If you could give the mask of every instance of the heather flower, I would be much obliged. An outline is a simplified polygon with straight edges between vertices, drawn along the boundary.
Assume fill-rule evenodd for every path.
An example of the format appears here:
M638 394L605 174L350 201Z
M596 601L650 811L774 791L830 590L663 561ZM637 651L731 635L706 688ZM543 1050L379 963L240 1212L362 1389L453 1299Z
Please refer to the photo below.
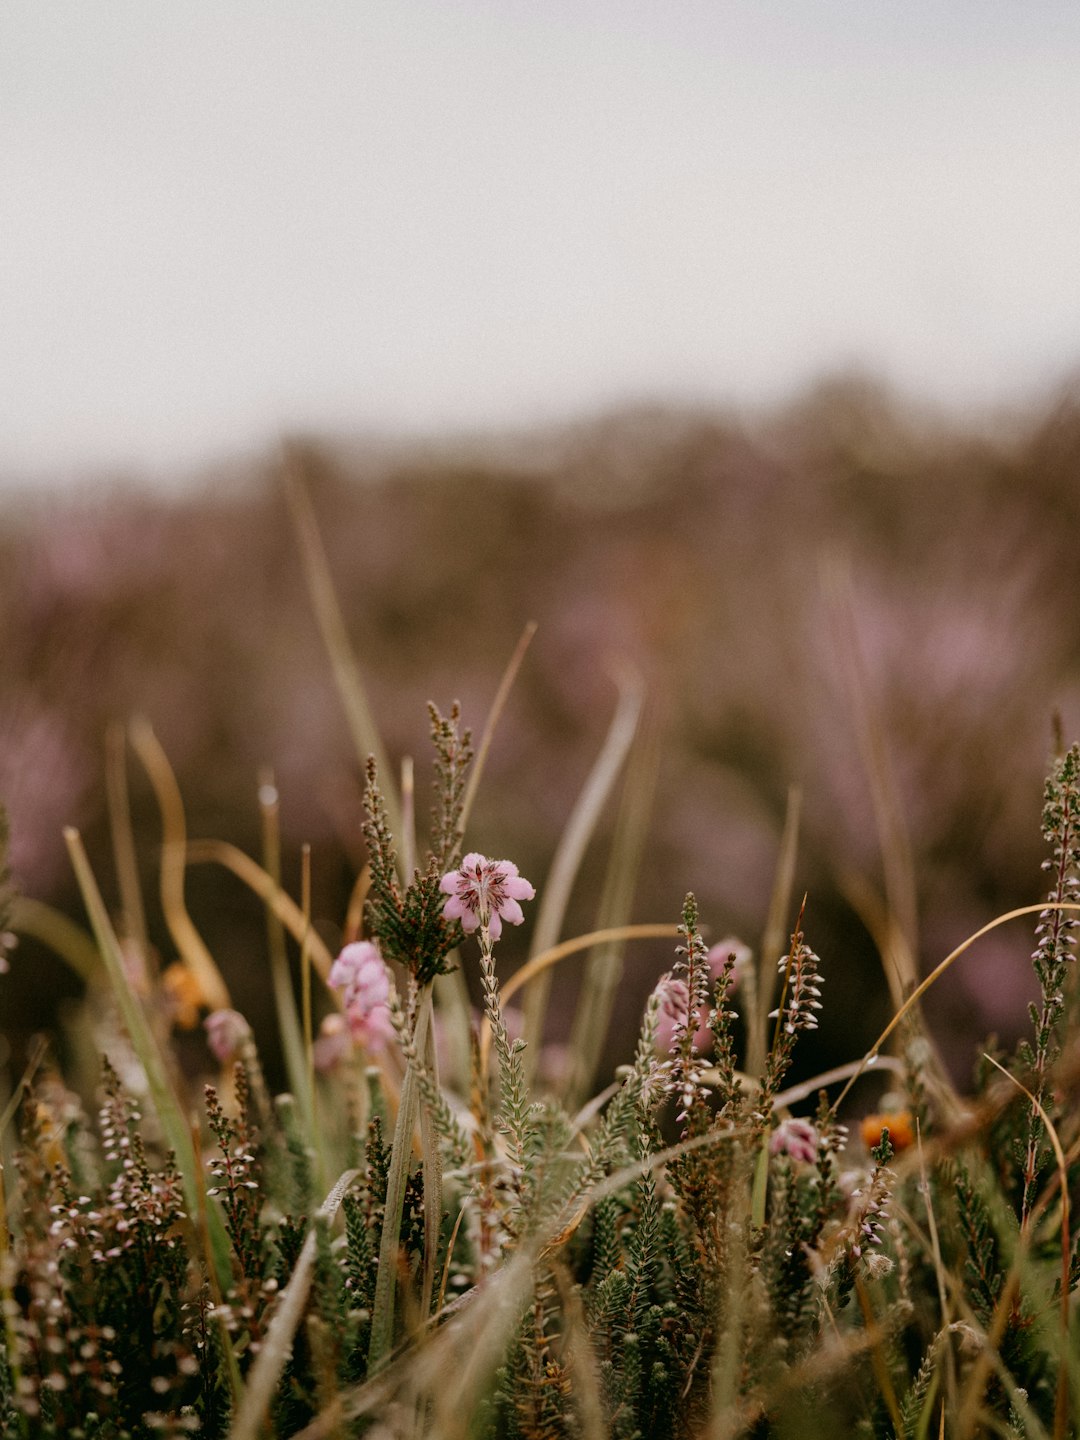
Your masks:
M809 1164L816 1160L819 1137L815 1126L807 1120L790 1117L781 1121L770 1137L769 1146L769 1153L774 1156L784 1154L794 1160Z
M661 1052L670 1052L677 1024L686 1022L689 999L687 987L684 981L672 976L666 976L658 983L657 990L660 1000L660 1008L657 1027L657 1045ZM735 962L724 995L716 997L718 1004L733 995L752 960L752 951L738 939L730 937L710 947L706 958L714 982L719 980L731 955L735 955ZM702 1006L698 1011L699 1018L694 1037L694 1049L700 1053L705 1052L710 1045L709 1006Z
M871 1150L874 1165L866 1181L851 1195L849 1224L853 1237L850 1246L852 1257L859 1258L868 1252L868 1247L878 1247L882 1245L889 1213L890 1190L895 1177L887 1163L893 1153L891 1142L883 1135L880 1144Z
M394 1032L389 1009L390 977L378 948L371 942L364 941L347 944L331 966L327 983L341 992L345 1015L352 1038L369 1050L381 1049Z
M377 1002L368 1009L355 1005L348 1007L345 1013L352 1039L368 1051L375 1052L383 1050L395 1034L389 1006L382 1002Z
M378 999L385 999L389 992L389 981L381 955L377 946L370 941L358 941L346 945L334 961L329 972L328 983L331 987L342 992L343 1003L346 1007L355 1002L370 995Z
M251 1029L246 1019L238 1012L232 1009L220 1009L210 1014L203 1022L209 1048L219 1063L224 1066L237 1059L244 1045L251 1038Z
M658 981L654 992L659 1003L656 1030L656 1044L661 1053L671 1052L677 1028L680 1024L685 1024L689 1005L689 990L684 980L667 973ZM700 1050L708 1038L707 1026L703 1039L700 1027L695 1037L695 1048Z
M534 899L535 891L530 882L520 877L516 866L508 860L493 861L473 851L465 856L459 869L445 874L440 881L439 889L450 897L443 906L443 918L449 921L459 920L467 935L482 927L487 930L490 940L494 942L500 937L504 920L512 924L522 924L524 916L518 901Z
M351 1049L348 1024L344 1016L336 1012L325 1016L321 1023L319 1033L313 1044L313 1061L315 1070L321 1074L330 1073L347 1057Z
M793 1038L798 1032L816 1029L818 1025L816 1012L821 1010L821 977L818 971L819 957L805 944L800 928L794 935L790 953L780 957L778 968L784 980L786 996L783 1007L782 1025L786 1035ZM782 1012L777 1008L769 1013L769 1019L778 1019Z

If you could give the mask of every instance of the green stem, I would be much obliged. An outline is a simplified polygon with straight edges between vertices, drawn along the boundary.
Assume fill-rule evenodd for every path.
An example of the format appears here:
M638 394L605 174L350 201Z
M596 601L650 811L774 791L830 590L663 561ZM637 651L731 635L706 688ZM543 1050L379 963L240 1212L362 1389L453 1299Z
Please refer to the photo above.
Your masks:
M368 1357L369 1376L373 1374L386 1363L393 1345L397 1273L401 1223L412 1148L413 1134L419 1109L420 1091L415 1062L409 1061L403 1081L394 1137L384 1210ZM417 1056L422 1057L426 1051L431 1014L429 987L425 987L417 1019L414 1043Z

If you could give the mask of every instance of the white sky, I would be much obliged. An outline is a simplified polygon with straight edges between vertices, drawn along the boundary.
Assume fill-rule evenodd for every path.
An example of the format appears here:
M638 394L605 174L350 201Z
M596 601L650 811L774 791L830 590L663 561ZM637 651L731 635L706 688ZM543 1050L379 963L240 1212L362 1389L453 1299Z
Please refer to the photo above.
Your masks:
M778 398L827 370L859 364L947 407L1034 395L1080 363L1080 4L1067 0L567 0L63 0L6 0L0 10L0 477L41 479L88 466L173 467L272 439L281 428L466 428L577 414L609 402L651 397L746 403Z

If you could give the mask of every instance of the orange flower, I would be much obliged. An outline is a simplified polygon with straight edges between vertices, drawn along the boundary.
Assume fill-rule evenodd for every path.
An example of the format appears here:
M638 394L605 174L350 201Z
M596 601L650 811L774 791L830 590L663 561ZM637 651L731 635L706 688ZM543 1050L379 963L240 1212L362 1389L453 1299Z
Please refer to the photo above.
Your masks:
M862 1139L868 1150L881 1142L883 1128L888 1128L890 1141L895 1151L903 1151L915 1143L915 1130L913 1118L908 1110L896 1112L876 1113L865 1116L861 1123L860 1131Z
M193 1030L199 1025L200 1009L207 1004L198 980L189 967L181 962L174 962L163 971L160 977L172 1023L182 1030Z

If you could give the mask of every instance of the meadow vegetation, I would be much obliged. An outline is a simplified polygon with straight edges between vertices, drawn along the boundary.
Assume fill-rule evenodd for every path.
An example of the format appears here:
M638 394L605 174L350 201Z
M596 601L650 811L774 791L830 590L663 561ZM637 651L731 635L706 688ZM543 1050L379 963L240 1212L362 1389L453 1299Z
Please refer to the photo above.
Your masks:
M841 393L784 416L765 436L682 416L548 437L549 449L417 475L398 454L364 490L327 448L292 447L273 497L246 482L212 502L139 502L27 530L10 552L5 755L14 821L0 887L9 1095L0 1097L0 1437L50 1437L611 1437L1068 1436L1080 1428L1080 991L1073 952L1080 915L1080 750L1061 738L1076 696L1077 637L1062 619L1077 583L1066 463L1080 430L1068 409L1006 442L909 431L873 395ZM1011 1000L1004 1039L953 1035L937 999L966 974L969 995L1001 983ZM418 778L417 696L426 688L466 702L430 706ZM39 994L51 963L77 977L60 1009ZM1052 747L1040 818L1030 754ZM94 729L107 735L100 789L89 777ZM614 678L596 673L601 637L624 661ZM942 528L941 475L966 533ZM67 885L44 830L62 829Z

